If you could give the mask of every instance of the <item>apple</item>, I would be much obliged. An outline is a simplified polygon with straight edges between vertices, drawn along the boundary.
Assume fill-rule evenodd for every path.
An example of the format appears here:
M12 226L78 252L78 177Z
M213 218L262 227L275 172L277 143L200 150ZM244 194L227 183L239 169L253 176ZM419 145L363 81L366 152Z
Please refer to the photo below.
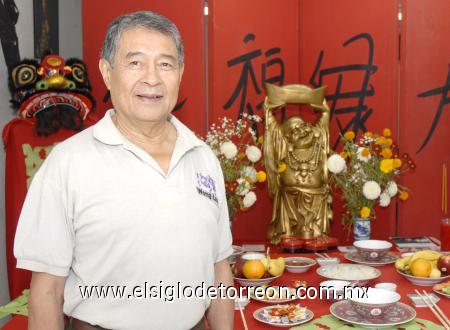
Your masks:
M447 255L439 257L437 265L438 269L441 271L442 275L443 276L450 275L450 255Z

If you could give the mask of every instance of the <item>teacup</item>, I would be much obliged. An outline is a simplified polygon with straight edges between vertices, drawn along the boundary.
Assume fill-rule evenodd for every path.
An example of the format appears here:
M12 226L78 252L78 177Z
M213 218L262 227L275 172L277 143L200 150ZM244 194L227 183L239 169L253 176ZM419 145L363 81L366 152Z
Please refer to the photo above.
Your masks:
M375 285L375 288L379 289L390 290L388 291L393 291L395 292L397 288L397 284L390 282L383 282Z
M392 246L391 242L380 240L360 240L362 241L357 241L353 244L360 254L365 260L369 260L373 261L378 260L384 256L389 250Z
M397 293L392 291L382 289L374 288L368 288L367 293L367 297L358 295L353 292L349 300L354 310L359 314L367 319L382 317L381 316L388 312L391 307L400 300L401 296Z

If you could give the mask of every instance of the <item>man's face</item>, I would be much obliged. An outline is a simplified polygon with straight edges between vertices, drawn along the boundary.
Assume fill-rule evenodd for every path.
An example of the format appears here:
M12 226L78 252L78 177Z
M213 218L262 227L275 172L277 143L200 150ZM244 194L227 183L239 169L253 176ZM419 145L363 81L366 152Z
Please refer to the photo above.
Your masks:
M106 85L110 91L113 105L118 114L131 123L156 122L165 120L176 104L179 88L184 67L178 63L178 55L174 39L159 32L139 27L124 32L119 40L115 56L112 64L103 59L100 60L99 66Z

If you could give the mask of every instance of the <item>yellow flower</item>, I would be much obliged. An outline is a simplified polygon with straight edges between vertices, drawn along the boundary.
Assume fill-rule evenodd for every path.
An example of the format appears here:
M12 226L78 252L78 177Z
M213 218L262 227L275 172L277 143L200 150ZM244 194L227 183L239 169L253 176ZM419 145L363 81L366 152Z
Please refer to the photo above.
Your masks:
M370 155L370 151L366 148L363 148L362 152L361 150L361 155L364 157L368 157Z
M367 218L369 217L371 212L370 208L369 208L365 206L360 210L360 216L363 218Z
M389 128L385 128L384 130L383 128L383 136L388 137L390 137L392 133L390 129Z
M355 137L355 133L352 131L348 131L344 134L344 138L349 141L352 141Z
M240 159L246 158L245 157L245 153L243 152L239 152L238 157Z
M391 149L387 148L383 148L381 152L381 156L386 159L392 157L392 153Z
M285 170L286 172L287 166L285 163L281 163L278 168L278 171L279 173L283 173Z
M390 138L386 138L388 139L385 139L385 146L387 147L391 147L391 146L393 142L394 141Z
M262 144L264 140L264 137L263 136L259 136L258 141L259 144Z
M387 174L392 172L394 168L394 160L392 159L382 159L380 163L380 169L383 173Z
M375 144L380 145L385 143L385 138L382 136L379 137L378 136L375 142Z
M347 152L342 152L341 151L340 156L345 159L349 156L349 153Z
M400 200L405 201L409 198L409 193L406 191L400 191L400 192L399 196Z
M246 182L251 183L253 182L251 177L246 177L245 180Z
M258 171L256 175L257 181L261 183L261 182L265 182L266 180L266 173L263 171Z
M367 137L372 137L373 135L374 134L370 131L368 131L363 134Z
M397 158L395 158L394 161L394 168L400 168L402 166L402 162L401 159Z

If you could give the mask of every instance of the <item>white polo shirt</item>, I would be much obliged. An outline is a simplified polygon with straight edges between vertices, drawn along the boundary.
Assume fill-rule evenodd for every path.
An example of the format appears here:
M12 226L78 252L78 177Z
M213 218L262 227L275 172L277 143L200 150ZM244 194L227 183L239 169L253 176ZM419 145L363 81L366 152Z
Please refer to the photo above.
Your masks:
M189 298L189 287L208 286L214 285L214 263L225 259L232 253L231 238L223 177L219 162L209 147L172 115L170 121L177 129L177 138L168 173L166 176L151 156L124 138L110 119L114 111L110 109L99 122L56 146L33 179L22 210L17 229L14 250L17 261L17 267L67 277L64 293L64 312L68 315L109 329L190 329L199 321L210 303L209 299ZM99 299L94 290L92 299L82 298L81 287L102 286L108 293L107 298ZM126 286L123 299L114 298L114 293L105 286ZM148 294L139 299L139 292Z

